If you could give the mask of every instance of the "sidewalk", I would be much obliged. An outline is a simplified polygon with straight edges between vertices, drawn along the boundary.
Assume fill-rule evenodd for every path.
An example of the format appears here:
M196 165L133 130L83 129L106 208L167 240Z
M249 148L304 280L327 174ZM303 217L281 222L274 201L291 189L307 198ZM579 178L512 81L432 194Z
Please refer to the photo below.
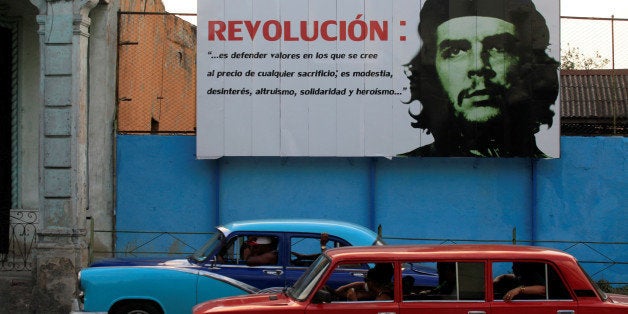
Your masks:
M31 272L2 271L0 274L0 314L30 314L35 313L35 306L33 305L32 294L34 280L32 277Z

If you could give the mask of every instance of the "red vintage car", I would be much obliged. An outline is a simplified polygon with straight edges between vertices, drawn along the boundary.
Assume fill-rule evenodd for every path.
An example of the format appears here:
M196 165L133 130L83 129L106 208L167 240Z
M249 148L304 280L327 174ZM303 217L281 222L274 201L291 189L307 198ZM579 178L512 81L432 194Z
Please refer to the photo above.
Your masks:
M404 314L409 313L454 314L524 314L601 314L628 313L628 296L607 294L600 290L580 266L574 257L562 251L539 247L507 245L414 245L404 246L352 247L333 249L320 256L292 287L281 292L223 298L199 304L193 308L193 314L214 313L315 313ZM413 279L413 274L419 274L424 269L438 269L437 284L430 286L419 284ZM352 279L340 284L329 284L336 273L352 273Z

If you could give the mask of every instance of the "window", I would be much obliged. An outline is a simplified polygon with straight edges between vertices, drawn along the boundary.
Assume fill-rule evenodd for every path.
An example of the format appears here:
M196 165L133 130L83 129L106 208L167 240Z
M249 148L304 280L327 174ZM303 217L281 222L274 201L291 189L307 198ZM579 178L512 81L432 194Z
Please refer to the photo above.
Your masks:
M292 287L293 288L287 290L287 293L297 300L302 301L307 298L311 291L316 285L320 279L325 273L330 264L330 259L326 258L321 258L316 260L314 264L308 268L308 269L297 281Z
M330 295L329 302L362 302L366 301L387 302L392 302L394 299L394 265L391 263L366 262L359 264L339 264L333 271L325 285L325 289Z
M552 265L540 262L523 262L514 261L510 262L494 262L492 265L492 273L494 277L493 287L494 293L494 300L505 300L510 297L512 301L521 300L567 300L571 298L562 280Z
M278 256L278 238L274 236L269 236L257 234L252 234L250 235L239 235L231 239L227 245L223 248L219 254L218 261L225 264L240 264L252 266L265 265L275 265L278 261L277 254Z
M480 262L458 262L440 261L438 262L410 262L403 264L411 269L436 269L438 279L434 286L417 285L414 277L405 271L402 279L403 295L403 301L416 300L450 300L454 301L471 300L485 300L485 281L484 276L485 272L484 263Z
M320 235L302 236L295 236L291 237L290 258L290 265L295 266L309 266L324 250L337 247L346 246L349 244L336 238L323 234Z

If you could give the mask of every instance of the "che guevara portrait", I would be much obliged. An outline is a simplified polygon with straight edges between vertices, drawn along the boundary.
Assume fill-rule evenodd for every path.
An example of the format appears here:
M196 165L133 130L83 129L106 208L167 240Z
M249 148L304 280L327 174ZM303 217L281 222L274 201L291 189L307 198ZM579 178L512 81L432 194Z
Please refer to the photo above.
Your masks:
M421 41L420 51L406 65L406 74L410 83L410 102L419 101L422 106L419 113L408 112L413 117L412 127L422 130L433 136L434 142L406 152L401 156L480 157L521 157L544 158L548 156L538 148L535 137L543 124L551 128L555 112L551 109L557 99L559 91L558 62L547 53L550 42L550 33L545 19L531 0L427 0L421 9L418 31Z

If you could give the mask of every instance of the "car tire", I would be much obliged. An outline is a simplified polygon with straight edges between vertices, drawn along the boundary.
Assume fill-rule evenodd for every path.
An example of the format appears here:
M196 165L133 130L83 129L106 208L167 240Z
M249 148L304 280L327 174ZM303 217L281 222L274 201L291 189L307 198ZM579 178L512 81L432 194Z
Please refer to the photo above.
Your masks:
M138 300L136 301L126 301L123 303L115 305L109 312L109 314L163 314L163 310L161 309L159 305L151 301Z

